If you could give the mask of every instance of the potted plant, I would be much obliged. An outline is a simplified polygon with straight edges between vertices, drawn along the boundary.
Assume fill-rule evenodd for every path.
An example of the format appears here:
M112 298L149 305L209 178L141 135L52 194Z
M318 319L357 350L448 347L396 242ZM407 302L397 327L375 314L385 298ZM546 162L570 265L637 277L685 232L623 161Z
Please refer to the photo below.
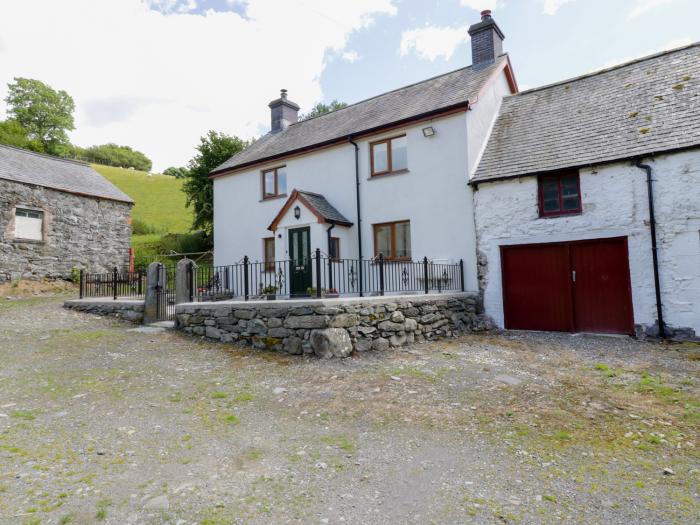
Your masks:
M337 289L335 288L331 288L325 293L325 297L328 298L337 298L339 297L339 293Z
M262 289L262 294L265 295L267 300L275 300L276 298L277 287L272 285L268 285Z

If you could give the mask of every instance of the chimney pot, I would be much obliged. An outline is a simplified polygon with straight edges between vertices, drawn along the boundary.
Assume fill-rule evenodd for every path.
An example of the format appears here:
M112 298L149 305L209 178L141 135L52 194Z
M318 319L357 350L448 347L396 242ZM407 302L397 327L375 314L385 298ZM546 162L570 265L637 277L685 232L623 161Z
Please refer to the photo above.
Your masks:
M483 21L485 19L487 18L491 18L491 15L492 11L490 10L484 10L480 13Z

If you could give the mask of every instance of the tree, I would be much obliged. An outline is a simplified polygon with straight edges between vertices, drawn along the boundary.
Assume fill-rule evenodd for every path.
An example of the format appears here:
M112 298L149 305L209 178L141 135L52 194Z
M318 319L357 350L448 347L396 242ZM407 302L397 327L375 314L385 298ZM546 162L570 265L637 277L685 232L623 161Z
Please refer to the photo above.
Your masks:
M75 107L72 97L65 91L57 91L39 80L15 77L13 83L8 84L9 93L5 100L8 105L8 116L19 123L27 132L29 139L40 142L45 152L56 155L64 154L70 150L70 143L66 132L75 129L73 115Z
M92 146L88 148L75 148L75 156L79 157L90 162L118 167L128 168L132 168L143 171L150 171L153 162L142 152L135 150L128 146L122 146L112 143Z
M8 145L40 152L43 151L42 144L30 139L26 130L15 120L9 119L5 121L0 121L0 144Z
M167 168L163 171L163 175L173 176L178 179L185 178L188 171L186 167L171 167L173 166Z
M200 142L196 149L198 153L189 161L185 181L183 185L183 190L186 194L186 205L194 209L193 229L203 229L208 235L212 233L213 223L213 182L209 178L210 172L237 153L243 150L249 143L243 139L210 130L205 136L200 138Z
M310 112L301 116L299 120L305 120L325 114L342 108L347 107L348 104L344 102L340 102L334 99L330 104L325 104L321 102L317 103L311 110Z

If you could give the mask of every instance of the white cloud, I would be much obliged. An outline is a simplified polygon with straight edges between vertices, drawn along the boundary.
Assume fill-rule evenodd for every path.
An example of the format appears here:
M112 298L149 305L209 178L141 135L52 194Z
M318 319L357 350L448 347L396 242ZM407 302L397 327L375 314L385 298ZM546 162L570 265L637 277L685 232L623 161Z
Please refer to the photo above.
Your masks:
M669 4L674 0L637 0L637 1L634 7L628 14L628 18L635 18L644 14L658 7Z
M574 0L543 0L543 13L549 15L555 15L556 13L564 4L572 2Z
M426 26L426 27L404 31L401 36L400 51L401 57L413 52L420 58L432 61L441 58L448 60L452 57L457 47L468 40L468 27L444 27Z
M0 101L6 96L6 84L17 76L41 79L57 89L66 89L76 101L76 130L70 134L74 143L82 146L110 142L131 145L153 158L156 170L187 162L200 136L212 129L249 138L270 127L268 102L278 96L280 87L289 89L291 99L307 109L323 97L319 81L329 52L342 57L351 33L370 24L380 14L395 15L393 0L305 0L303 4L270 0L248 0L245 19L235 13L207 11L202 15L179 13L179 6L192 7L193 2L160 0L156 10L140 0L73 0L64 3L53 0L3 0L0 4L0 65ZM4 102L0 102L0 118L4 111Z
M357 61L361 58L357 51L353 50L347 50L349 51L344 51L341 56L342 59L348 62L353 63Z
M460 0L460 5L467 7L480 11L489 9L494 10L497 4L497 0Z

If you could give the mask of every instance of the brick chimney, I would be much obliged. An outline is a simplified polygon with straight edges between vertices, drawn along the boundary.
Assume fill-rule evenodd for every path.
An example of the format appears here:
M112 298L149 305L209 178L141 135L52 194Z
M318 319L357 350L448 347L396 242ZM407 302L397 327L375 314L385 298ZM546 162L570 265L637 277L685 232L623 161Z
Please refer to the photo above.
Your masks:
M274 133L285 130L290 124L297 122L298 116L299 106L287 98L287 90L282 88L279 98L269 103L269 106L271 110L271 131Z
M499 55L502 54L502 42L505 37L501 30L491 16L491 10L485 10L481 12L481 22L471 25L468 31L471 38L472 62L473 69L478 69L492 64Z

